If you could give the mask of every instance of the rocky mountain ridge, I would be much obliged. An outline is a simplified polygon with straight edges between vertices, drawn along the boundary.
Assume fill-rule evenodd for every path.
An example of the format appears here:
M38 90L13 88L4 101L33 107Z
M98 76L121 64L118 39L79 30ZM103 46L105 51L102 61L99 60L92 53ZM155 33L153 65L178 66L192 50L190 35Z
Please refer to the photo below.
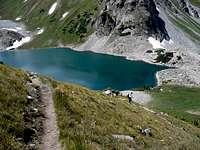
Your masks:
M169 41L169 36L165 28L165 24L163 20L159 17L159 13L153 0L128 0L130 1L123 0L111 1L105 0L102 2L102 6L100 15L97 21L97 33L99 36L103 35L107 36L112 32L121 36L125 36L130 34L138 36L140 35L153 36L161 41L165 39Z

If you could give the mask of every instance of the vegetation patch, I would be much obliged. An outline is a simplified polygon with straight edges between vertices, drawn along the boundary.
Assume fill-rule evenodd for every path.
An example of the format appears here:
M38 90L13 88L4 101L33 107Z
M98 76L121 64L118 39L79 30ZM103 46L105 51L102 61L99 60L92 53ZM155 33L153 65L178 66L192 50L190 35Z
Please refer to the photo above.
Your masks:
M200 88L192 88L176 86L164 86L156 88L152 92L151 90L152 97L153 95L154 100L149 103L149 107L158 111L164 112L177 118L191 123L192 124L198 127L200 127L200 116L190 113L187 112L190 110L199 110L200 106Z
M167 53L162 53L158 54L157 58L155 60L156 63L167 63L172 59L174 55L173 52L165 52Z
M190 0L190 2L194 5L198 7L200 7L200 1L198 0Z

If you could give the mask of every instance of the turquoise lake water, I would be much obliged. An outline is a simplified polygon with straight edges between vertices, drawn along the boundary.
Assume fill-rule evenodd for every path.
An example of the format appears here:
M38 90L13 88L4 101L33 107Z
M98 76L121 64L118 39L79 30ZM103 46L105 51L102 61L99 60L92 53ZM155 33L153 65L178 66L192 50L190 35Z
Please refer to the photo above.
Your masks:
M155 86L157 81L156 82L155 74L156 72L167 68L167 67L149 64L141 61L132 61L128 60L123 57L111 56L112 55L99 54L87 51L83 52L79 52L64 48L52 48L50 49L37 49L33 50L13 51L7 51L0 53L0 60L7 64L17 68L19 68L30 71L37 72L42 74L47 75L57 80L64 81L69 83L73 83L82 85L89 88L97 90L101 90L109 87L115 89L120 90L124 90L141 87L145 85Z

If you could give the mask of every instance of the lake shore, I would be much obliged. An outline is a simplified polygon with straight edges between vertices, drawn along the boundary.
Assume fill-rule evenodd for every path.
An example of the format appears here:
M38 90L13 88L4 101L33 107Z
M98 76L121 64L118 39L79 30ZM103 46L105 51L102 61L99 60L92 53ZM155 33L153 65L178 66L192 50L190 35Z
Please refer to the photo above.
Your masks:
M183 56L185 56L185 62L181 62L180 64L176 64L176 66L169 64L157 63L153 62L153 59L149 57L144 56L140 56L140 58L136 53L137 57L134 57L130 56L131 55L135 55L132 53L133 54L129 54L129 56L122 54L124 55L103 51L87 50L83 50L79 49L79 47L72 45L66 45L68 46L64 46L52 47L53 48L69 48L76 51L90 51L96 53L106 54L108 55L125 57L127 60L138 61L143 61L150 64L165 66L174 68L172 69L167 69L160 71L157 72L155 76L157 80L157 86L160 86L164 84L176 85L192 87L200 87L200 78L199 80L200 72L200 67L196 64L200 64L200 60L193 56L194 57L186 55L183 52ZM38 49L40 48L35 48Z
M70 83L79 84L94 90L102 90L108 88L119 90L126 90L134 88L138 88L146 86L156 86L157 82L155 76L156 72L167 68L166 66L162 66L150 64L143 61L132 61L128 60L123 57L118 57L109 55L94 53L89 51L85 52L81 52L75 51L71 49L61 48L56 49L52 48L47 49L25 50L10 51L1 53L1 61L10 66L35 72L50 76L57 80L66 82Z
M130 39L129 38L128 44L126 40L125 42L127 45L120 46L112 45L112 44L107 46L105 42L109 39L108 38L98 39L92 35L84 44L80 45L61 45L61 44L54 48L70 48L76 51L83 51L88 50L93 52L117 56L122 56L129 60L143 61L151 64L162 65L175 68L176 69L168 69L160 71L156 73L157 83L158 87L159 86L166 83L170 84L174 84L184 86L200 86L200 78L199 80L200 72L200 56L194 51L188 51L187 49L175 50L168 50L169 52L173 52L175 51L175 57L180 56L183 60L174 64L176 60L172 59L171 61L167 63L163 63L155 62L156 54L154 53L147 53L146 51L152 49L152 45L146 40L141 37L142 38ZM9 27L14 29L17 24L16 24L13 25ZM99 41L96 43L97 39ZM133 45L132 43L137 43ZM24 31L25 27L23 27ZM135 47L134 49L131 47ZM11 24L10 21L9 24ZM4 27L6 26L1 26Z
M96 48L92 49L88 49L88 50L96 53L100 53L117 56L122 56L129 60L132 60L143 61L151 64L162 65L169 67L171 67L170 69L166 69L158 72L156 74L157 82L157 86L161 86L163 84L178 85L182 86L195 87L200 87L200 77L199 79L200 73L200 56L197 51L189 51L186 49L167 50L165 51L171 52L175 52L175 54L174 58L167 63L163 63L155 62L155 55L153 54L149 54L145 53L148 49L143 50L139 49L134 49L133 51L129 51L121 54L117 53L116 52L111 50L112 48L113 47L109 47L103 46L97 49ZM86 48L87 49L84 44L82 45L71 45L63 46L62 44L62 47L68 47L74 50L81 51L85 51L82 49ZM176 61L175 57L179 57L179 55L182 59L182 60L174 64L175 60ZM150 44L146 44L147 48L151 49L153 48L148 45Z

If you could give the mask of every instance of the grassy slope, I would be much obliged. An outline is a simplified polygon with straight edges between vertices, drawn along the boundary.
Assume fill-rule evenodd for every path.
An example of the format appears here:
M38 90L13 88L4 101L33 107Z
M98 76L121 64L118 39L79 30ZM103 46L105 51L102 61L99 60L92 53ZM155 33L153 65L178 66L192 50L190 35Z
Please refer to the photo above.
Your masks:
M0 65L0 149L2 150L6 150L22 149L23 146L24 145L15 139L19 138L23 138L23 131L25 127L24 125L23 114L27 105L26 94L26 89L24 85L27 78L26 74L20 71L6 67L2 65Z
M56 108L56 112L58 116L58 123L60 130L60 139L65 149L99 149L126 149L129 147L139 149L163 149L167 148L172 149L186 148L191 149L197 149L200 145L200 129L197 128L182 121L179 121L171 117L160 116L145 110L141 107L135 104L129 104L126 98L119 97L115 98L105 96L99 92L93 91L74 85L63 84L54 82L55 93L54 97ZM128 135L134 137L134 142L121 141L112 138L112 134ZM152 128L152 136L144 136L140 134L140 128Z
M28 30L35 31L37 27L44 28L45 30L43 34L39 35L29 44L24 47L25 48L41 47L56 46L60 43L69 44L76 44L84 41L87 36L92 32L92 28L90 24L98 10L98 0L62 0L53 14L49 16L48 12L51 6L57 0L36 0L32 1L30 0L25 3L21 0L0 0L1 5L0 6L0 13L3 19L9 19L14 20L19 16L23 17L21 21L27 25ZM61 20L60 19L65 12L69 12L68 16L65 19Z
M200 0L190 0L190 2L194 5L198 7L200 7Z
M163 93L159 90L160 88L158 88L151 92L154 99L149 105L152 109L155 109L159 111L165 112L180 119L185 120L196 125L196 126L200 127L200 116L187 113L186 111L191 110L193 110L200 111L200 89L198 88L192 88L173 86L162 86L164 87L160 87L163 89Z

